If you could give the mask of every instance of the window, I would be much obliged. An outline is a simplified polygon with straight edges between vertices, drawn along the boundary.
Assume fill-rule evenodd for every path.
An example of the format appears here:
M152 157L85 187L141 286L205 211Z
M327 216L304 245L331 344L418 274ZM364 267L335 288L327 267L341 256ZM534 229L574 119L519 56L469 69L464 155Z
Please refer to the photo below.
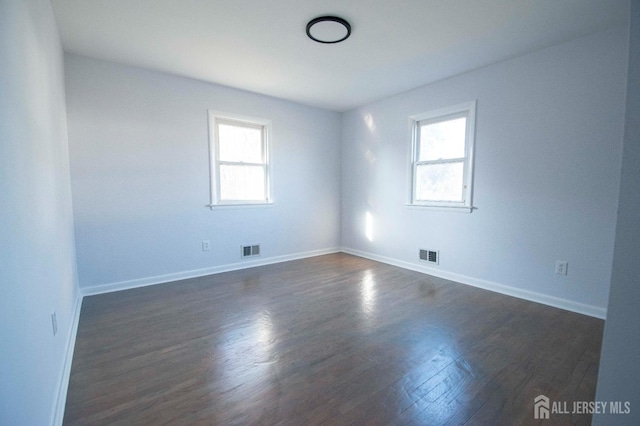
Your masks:
M270 202L269 186L270 180L268 140L269 132L269 123L263 120L247 119L220 115L210 112L210 116L211 194L211 207L222 205L255 204L264 204Z
M419 206L462 208L471 211L472 205L473 148L474 140L475 110L475 101L411 117L413 126L412 151L412 181L411 204Z

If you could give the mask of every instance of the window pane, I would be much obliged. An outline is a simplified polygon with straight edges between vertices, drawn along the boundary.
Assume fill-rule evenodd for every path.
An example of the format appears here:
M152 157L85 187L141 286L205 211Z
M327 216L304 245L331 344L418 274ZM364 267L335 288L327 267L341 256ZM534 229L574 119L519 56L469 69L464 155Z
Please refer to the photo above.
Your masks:
M218 125L219 151L220 161L238 162L263 163L262 148L262 130L259 128L219 123Z
M241 201L266 201L265 180L265 171L263 166L252 166L226 165L222 164L220 167L220 196L221 200Z
M465 151L466 117L455 118L455 119L420 125L419 157L418 161L428 161L444 159L464 158Z
M416 201L463 201L463 162L418 165L416 172Z

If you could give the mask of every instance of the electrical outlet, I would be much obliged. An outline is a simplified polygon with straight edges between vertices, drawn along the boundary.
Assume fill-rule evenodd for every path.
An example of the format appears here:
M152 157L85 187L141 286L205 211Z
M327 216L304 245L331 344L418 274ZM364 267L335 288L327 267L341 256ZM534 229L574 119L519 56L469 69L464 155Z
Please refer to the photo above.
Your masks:
M211 247L210 246L210 241L208 240L202 240L202 251L209 251Z
M58 330L57 323L57 319L55 311L51 314L52 327L53 335L55 336L57 333L57 328Z
M568 269L568 262L566 261L556 261L555 273L559 275L567 275Z

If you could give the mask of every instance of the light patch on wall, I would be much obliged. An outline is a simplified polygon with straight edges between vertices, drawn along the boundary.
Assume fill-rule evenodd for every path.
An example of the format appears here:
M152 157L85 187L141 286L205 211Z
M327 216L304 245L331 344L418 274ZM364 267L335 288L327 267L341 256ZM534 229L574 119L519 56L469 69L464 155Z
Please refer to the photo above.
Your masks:
M373 241L373 217L370 212L366 212L365 223L365 235L367 239L371 242Z
M371 133L374 133L376 129L376 126L373 119L372 115L369 113L368 113L364 115L363 119L368 129Z
M372 151L368 149L365 152L365 157L371 166L372 165L373 165L376 159L376 158Z
M368 144L363 146L363 150L365 159L366 159L370 166L374 166L376 160L376 156ZM376 126L372 116L368 113L363 116L363 120L367 128L371 134L375 134Z

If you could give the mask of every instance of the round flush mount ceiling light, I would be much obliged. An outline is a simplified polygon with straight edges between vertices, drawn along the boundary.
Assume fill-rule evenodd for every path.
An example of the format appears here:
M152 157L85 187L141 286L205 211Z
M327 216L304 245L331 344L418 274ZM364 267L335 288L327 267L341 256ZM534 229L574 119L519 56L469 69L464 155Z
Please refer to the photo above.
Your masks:
M339 43L347 39L351 33L351 25L345 20L341 18L333 16L322 16L311 20L307 25L306 30L308 37L317 42L327 44Z

